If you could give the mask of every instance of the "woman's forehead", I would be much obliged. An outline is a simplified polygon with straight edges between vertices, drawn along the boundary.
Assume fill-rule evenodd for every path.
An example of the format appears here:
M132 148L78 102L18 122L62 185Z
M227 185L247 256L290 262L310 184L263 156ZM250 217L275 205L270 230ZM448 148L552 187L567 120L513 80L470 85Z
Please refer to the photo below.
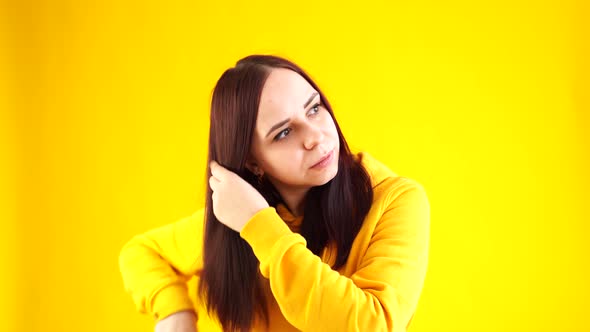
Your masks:
M259 110L279 111L284 108L293 107L302 107L309 95L315 91L311 85L301 76L292 70L282 69L274 69L269 75L262 90Z
M270 128L274 123L283 120L297 110L302 110L305 103L316 90L301 76L297 73L290 70L289 69L275 69L269 74L262 91L258 113L258 124L262 126L261 130L266 127Z

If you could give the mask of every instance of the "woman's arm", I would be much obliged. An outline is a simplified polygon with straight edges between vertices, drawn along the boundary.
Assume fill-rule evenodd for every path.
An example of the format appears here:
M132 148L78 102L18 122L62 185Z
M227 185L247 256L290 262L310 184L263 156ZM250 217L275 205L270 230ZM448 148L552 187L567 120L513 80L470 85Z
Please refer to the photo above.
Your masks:
M193 304L189 297L186 283L193 276L199 274L202 267L202 247L204 214L202 208L190 216L182 218L178 221L135 236L123 246L119 258L119 266L126 291L131 295L137 310L142 313L148 313L159 321L172 314L184 310L194 310Z
M417 305L426 274L429 240L430 207L424 190L421 184L406 178L401 186L390 192L382 207L382 215L375 228L368 247L357 271L349 278L341 275L306 248L305 239L298 234L291 232L272 208L267 208L259 212L245 225L240 234L252 247L260 262L261 273L270 280L271 289L286 319L297 328L304 331L405 331Z
M196 325L197 319L196 314L191 310L183 311L177 312L161 320L157 323L155 328L155 332L196 332Z

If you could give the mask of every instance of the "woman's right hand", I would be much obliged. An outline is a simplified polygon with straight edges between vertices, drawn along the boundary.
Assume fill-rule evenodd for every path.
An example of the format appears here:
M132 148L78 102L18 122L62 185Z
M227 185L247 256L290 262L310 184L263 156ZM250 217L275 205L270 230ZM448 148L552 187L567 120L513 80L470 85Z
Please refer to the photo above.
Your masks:
M196 332L196 324L197 320L195 312L191 310L177 312L163 319L156 324L155 328L155 332Z

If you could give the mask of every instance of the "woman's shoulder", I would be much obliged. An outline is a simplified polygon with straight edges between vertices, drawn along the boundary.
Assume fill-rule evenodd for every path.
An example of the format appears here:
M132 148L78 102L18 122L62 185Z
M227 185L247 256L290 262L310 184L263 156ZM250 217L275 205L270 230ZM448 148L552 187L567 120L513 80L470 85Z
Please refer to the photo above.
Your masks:
M356 154L356 158L360 161L370 176L374 195L374 203L379 202L383 204L387 204L405 192L415 190L423 192L425 191L424 187L419 181L405 176L401 176L392 170L389 166L382 162L366 151L361 151Z

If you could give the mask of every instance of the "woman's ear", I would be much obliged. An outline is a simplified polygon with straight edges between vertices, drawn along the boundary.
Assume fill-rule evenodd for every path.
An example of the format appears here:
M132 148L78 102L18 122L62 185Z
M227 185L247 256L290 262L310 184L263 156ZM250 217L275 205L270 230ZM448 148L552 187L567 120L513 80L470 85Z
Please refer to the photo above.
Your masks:
M264 174L264 172L258 165L254 160L250 159L246 161L246 163L245 167L257 176L260 177Z

